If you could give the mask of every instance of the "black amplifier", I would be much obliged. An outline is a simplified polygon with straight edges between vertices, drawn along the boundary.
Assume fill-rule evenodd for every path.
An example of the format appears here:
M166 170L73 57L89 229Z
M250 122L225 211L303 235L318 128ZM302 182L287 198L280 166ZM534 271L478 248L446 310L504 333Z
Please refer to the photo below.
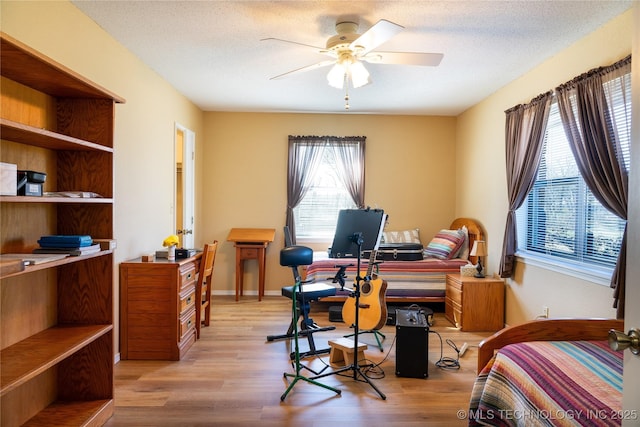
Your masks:
M396 312L396 375L401 377L422 378L428 378L428 342L429 326L426 316L423 311L411 310L404 310L398 309Z

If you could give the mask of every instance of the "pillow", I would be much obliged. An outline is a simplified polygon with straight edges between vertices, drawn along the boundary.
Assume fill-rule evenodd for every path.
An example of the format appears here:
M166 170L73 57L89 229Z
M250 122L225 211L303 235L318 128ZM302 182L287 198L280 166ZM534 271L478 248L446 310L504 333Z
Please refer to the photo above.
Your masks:
M463 233L464 237L464 241L459 250L452 258L456 258L461 259L468 260L469 256L470 249L469 246L469 236L467 227L463 225L458 231Z
M464 233L460 230L451 230L443 229L437 233L424 250L424 258L450 259L457 254L464 242Z
M415 243L420 244L419 229L415 229L398 231L393 231L383 232L382 242L387 243Z

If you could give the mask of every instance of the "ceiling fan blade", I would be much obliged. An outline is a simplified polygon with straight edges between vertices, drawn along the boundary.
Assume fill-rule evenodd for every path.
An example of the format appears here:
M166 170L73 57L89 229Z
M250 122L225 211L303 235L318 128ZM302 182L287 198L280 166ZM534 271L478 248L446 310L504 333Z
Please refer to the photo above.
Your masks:
M303 67L287 72L270 78L270 80L274 80L291 75L313 70L330 65L333 65L335 62L335 60L326 60L321 62L307 66Z
M406 65L429 66L438 66L440 63L444 55L440 53L399 52L385 52L375 51L377 52L372 52L365 56L361 57L362 60L374 64L397 64Z
M393 37L404 29L404 27L383 19L378 21L375 25L368 30L350 44L350 48L355 51L360 55L365 55Z
M271 38L266 38L259 40L262 41L275 41L299 45L312 48L319 51L320 53L324 53L326 50L325 48L306 44L298 42L275 38L269 37Z

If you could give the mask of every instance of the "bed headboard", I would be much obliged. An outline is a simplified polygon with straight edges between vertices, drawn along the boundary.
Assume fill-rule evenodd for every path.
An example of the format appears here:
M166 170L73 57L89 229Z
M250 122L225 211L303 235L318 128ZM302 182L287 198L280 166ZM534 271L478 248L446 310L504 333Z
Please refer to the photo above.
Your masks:
M469 250L472 250L473 244L476 240L485 240L484 234L481 227L479 223L474 220L470 218L457 218L451 223L450 228L452 230L461 228L462 226L466 226L468 230L469 240ZM477 256L469 256L469 261L473 263L477 263Z

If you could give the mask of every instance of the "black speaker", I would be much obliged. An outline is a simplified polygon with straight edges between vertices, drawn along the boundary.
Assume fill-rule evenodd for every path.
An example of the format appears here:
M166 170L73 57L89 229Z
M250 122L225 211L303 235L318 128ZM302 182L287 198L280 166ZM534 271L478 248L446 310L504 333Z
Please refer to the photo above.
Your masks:
M428 342L429 326L424 312L413 310L402 310L398 309L396 312L396 375L401 377L422 378L428 378Z

